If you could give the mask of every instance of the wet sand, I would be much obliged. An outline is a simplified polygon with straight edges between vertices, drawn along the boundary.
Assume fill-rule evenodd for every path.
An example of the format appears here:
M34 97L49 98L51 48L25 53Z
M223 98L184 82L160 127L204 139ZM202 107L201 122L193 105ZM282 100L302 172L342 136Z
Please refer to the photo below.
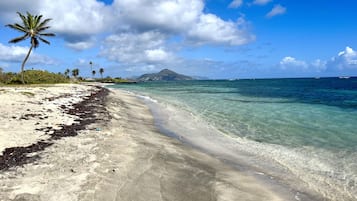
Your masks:
M0 170L0 200L42 200L129 200L150 200L154 201L167 200L173 201L226 200L288 200L284 196L276 192L270 187L256 179L208 155L183 144L179 141L161 134L155 126L153 117L148 107L134 96L119 90L112 90L106 98L105 109L100 101L90 105L93 111L98 111L88 119L96 119L77 130L74 127L76 135L50 140L52 132L48 132L39 130L35 132L39 137L31 137L27 142L21 141L17 143L2 143L3 150L10 147L27 146L40 140L49 141L53 144L40 151L28 154L27 156L37 155L36 160L6 169ZM55 108L61 108L61 103L51 108L59 113L55 116L62 115L72 119L67 125L72 125L75 119L86 119L86 115L80 117L76 114L68 114L63 110ZM36 129L35 121L33 126L27 125L26 132L18 133L16 137L20 138ZM0 131L2 138L13 134L3 127ZM37 125L47 125L40 119L36 119L41 122ZM86 100L84 95L76 103ZM98 97L86 96L90 99L98 100ZM67 98L79 93L70 93ZM56 119L49 116L46 121ZM26 103L22 109L26 111ZM68 106L72 108L75 103Z

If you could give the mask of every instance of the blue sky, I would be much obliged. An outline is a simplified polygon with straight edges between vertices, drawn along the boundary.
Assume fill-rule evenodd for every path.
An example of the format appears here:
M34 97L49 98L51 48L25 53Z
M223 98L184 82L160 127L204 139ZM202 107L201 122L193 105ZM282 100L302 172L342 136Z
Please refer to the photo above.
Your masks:
M3 25L20 21L15 11L23 12L28 11L34 14L43 14L45 18L52 18L50 31L58 35L54 38L49 38L51 45L41 44L30 57L25 69L41 69L56 72L63 72L67 69L79 68L81 77L90 77L89 61L94 62L94 69L105 68L104 76L121 77L129 77L157 71L166 68L185 74L219 79L224 78L314 77L335 76L357 76L357 27L355 23L357 2L349 0L330 1L314 0L287 1L281 0L117 0L110 1L106 0L63 0L59 1L45 0L40 1L34 0L1 0L0 5L0 67L7 71L19 72L21 63L29 47L29 41L9 45L9 40L21 34Z

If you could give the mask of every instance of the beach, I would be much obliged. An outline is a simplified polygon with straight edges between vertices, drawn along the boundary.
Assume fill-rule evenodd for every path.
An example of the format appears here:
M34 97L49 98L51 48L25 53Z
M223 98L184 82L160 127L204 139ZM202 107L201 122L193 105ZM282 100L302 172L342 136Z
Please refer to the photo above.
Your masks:
M95 86L75 85L56 85L58 86L26 88L2 87L0 91L0 96L7 107L1 107L2 123L0 128L1 148L3 153L15 147L28 147L39 142L49 145L40 150L25 154L29 159L10 166L3 164L0 173L0 200L183 200L294 200L289 195L277 192L273 188L213 157L197 150L173 138L168 137L159 132L155 125L153 117L148 107L134 95L118 90L110 90L109 95L103 94L103 88ZM75 134L69 136L53 137L56 132L74 124L87 124L84 128L78 127L74 128ZM71 108L80 111L82 101L91 106L87 114L82 115L71 112ZM88 123L86 119L86 115L95 120ZM4 163L4 156L1 157L2 163ZM90 102L91 99L98 102Z

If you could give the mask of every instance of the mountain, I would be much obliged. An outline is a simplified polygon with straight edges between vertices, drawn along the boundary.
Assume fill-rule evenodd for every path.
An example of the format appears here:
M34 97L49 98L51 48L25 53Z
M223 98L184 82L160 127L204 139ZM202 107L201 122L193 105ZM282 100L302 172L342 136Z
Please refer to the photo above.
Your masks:
M159 73L145 74L137 78L137 81L172 81L189 80L194 80L193 78L185 75L179 74L175 72L168 69L163 69L165 70L161 70Z

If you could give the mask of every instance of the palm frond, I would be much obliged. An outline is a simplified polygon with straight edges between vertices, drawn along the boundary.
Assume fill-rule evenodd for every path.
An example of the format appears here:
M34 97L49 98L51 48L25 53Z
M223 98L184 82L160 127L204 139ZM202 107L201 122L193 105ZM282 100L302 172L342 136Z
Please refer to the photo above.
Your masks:
M44 36L51 36L49 37L57 36L53 33L40 33L37 35Z
M43 31L49 28L51 27L49 26L45 26L47 27L39 27L36 29L38 33L39 32Z
M5 25L7 26L18 31L27 33L27 32L26 28L18 24L7 24L9 25Z
M44 26L50 21L53 19L49 18L47 19L45 19L38 27L40 28Z
M39 16L35 16L35 26L33 27L40 27L38 26L40 22L42 17L44 16L40 15Z
M9 43L16 43L24 40L28 38L29 36L27 33L26 34L20 37L15 38L9 41Z
M21 17L19 18L21 18L23 23L25 27L29 27L29 25L27 19L24 15L19 12L16 13Z
M34 16L28 12L27 13L27 20L29 25L29 29L33 29L35 27L35 23Z
M41 41L49 45L50 45L50 42L40 37L38 37Z

